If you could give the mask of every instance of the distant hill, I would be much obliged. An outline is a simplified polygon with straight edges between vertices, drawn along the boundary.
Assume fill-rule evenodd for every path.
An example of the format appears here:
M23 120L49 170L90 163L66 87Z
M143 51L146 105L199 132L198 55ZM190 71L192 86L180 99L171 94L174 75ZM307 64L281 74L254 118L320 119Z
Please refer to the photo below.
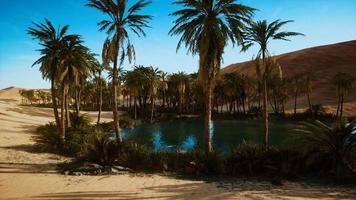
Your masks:
M0 100L11 100L20 101L21 99L21 94L20 96L19 91L23 88L10 87L0 90Z
M21 92L19 91L25 88L12 87L8 87L0 90L0 100L6 100L21 101L22 98L19 92ZM40 90L48 92L50 92L50 90L48 89L40 89ZM36 88L35 90L37 90Z
M311 96L312 103L316 104L319 103L330 106L332 112L337 103L335 86L331 82L331 81L335 74L339 72L346 72L356 76L356 40L351 41L328 45L315 47L301 50L276 56L275 57L277 61L281 66L284 76L288 77L308 71L314 71L316 74L316 81L313 82L314 90ZM230 65L222 69L220 73L224 74L238 71L239 72L252 76L255 72L252 62L244 62ZM345 110L348 115L356 115L356 88L346 99L347 104L346 105ZM307 103L304 97L299 97L299 107L306 107ZM289 109L292 109L292 103L289 101Z

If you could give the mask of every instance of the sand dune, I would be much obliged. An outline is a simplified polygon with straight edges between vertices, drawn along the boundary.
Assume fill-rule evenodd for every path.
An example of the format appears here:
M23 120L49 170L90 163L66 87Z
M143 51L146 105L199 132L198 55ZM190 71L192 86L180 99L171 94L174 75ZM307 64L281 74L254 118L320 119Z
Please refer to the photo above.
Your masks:
M17 100L12 98L15 94L3 92L1 98L6 100L0 100L0 199L173 199L279 199L356 199L356 189L334 187L330 188L286 181L284 186L279 187L273 186L270 182L253 180L247 181L236 179L222 178L208 182L201 180L186 180L164 175L135 174L108 176L68 176L59 174L55 169L56 164L69 159L57 155L44 153L35 153L31 151L33 143L31 139L32 132L37 126L53 120L50 109L37 108L19 106Z
M281 68L285 77L289 77L309 71L313 71L315 74L315 81L313 81L313 91L311 95L311 100L313 104L318 104L320 103L330 108L330 111L334 111L337 103L336 88L331 81L335 74L339 72L345 72L356 76L356 40L329 45L310 48L297 51L276 56L275 57ZM251 62L243 62L229 65L221 70L222 74L238 71L247 75L254 76L255 70ZM356 115L356 89L346 97L345 114L348 115ZM298 102L300 108L307 108L307 102L305 97L299 97ZM292 100L287 103L287 109L291 109L293 106Z
M10 87L0 90L0 99L5 100L11 100L20 101L21 99L21 95L19 93L21 89L22 88L11 87Z

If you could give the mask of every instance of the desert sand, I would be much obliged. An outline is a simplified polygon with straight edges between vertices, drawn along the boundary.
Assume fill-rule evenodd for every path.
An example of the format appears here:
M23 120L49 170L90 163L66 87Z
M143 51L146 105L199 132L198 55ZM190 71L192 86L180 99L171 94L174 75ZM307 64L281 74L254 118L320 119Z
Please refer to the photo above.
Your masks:
M332 82L333 77L339 72L346 72L356 77L356 40L310 48L275 56L275 58L281 67L283 76L288 78L307 72L313 72L315 77L312 84L311 103L314 104L321 104L325 107L327 112L335 113L337 105L337 96L336 87ZM235 72L239 72L249 76L255 77L255 69L252 64L252 62L244 62L229 65L221 70L222 75L223 74ZM354 116L356 112L356 93L354 89L348 93L345 99L344 112L344 116ZM302 95L298 97L298 108L307 108L308 106L306 95ZM294 99L290 98L286 105L287 110L292 111L294 107Z
M284 182L284 186L273 186L270 182L253 180L247 181L236 179L220 179L213 181L189 180L177 179L171 176L163 175L136 174L104 176L70 176L59 174L55 169L57 164L69 159L57 155L44 153L35 153L31 151L33 143L31 136L35 127L53 120L51 109L37 108L19 105L19 99L14 88L12 92L0 93L0 199L356 199L356 188L329 187L293 182ZM90 113L94 117L96 113ZM107 113L107 118L111 116Z

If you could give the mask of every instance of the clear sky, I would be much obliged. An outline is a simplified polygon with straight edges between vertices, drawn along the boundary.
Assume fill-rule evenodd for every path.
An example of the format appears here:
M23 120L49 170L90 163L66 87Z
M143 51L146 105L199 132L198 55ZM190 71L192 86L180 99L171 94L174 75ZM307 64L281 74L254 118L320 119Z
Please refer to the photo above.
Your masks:
M96 23L104 17L99 11L84 6L87 0L0 0L0 89L11 86L30 88L49 88L49 83L42 80L41 75L38 70L38 66L31 68L32 63L40 56L36 50L40 47L24 31L34 22L42 22L45 17L50 20L57 26L66 24L70 26L69 32L82 35L87 45L94 53L100 53L105 34L99 31ZM274 42L270 44L270 52L278 54L314 46L334 43L356 39L356 0L240 0L240 2L260 10L256 12L255 19L265 19L270 22L275 19L296 20L284 28L289 31L296 31L304 33L306 37L294 37L291 42ZM197 70L198 58L186 54L185 48L176 53L177 38L168 36L168 31L172 26L173 18L167 15L178 8L169 0L153 0L153 2L144 12L155 16L151 24L152 28L147 31L147 38L134 38L133 41L136 47L136 64L151 65L169 72L183 71L188 72L193 72ZM239 49L230 47L225 50L223 66L233 63L249 60L257 52L255 47L244 53L240 53ZM123 68L129 69L133 66L126 63Z

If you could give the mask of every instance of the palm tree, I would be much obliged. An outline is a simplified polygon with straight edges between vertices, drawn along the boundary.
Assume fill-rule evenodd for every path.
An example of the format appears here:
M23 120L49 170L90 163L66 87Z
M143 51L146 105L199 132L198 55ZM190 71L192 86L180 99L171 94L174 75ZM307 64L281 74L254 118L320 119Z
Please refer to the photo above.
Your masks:
M122 139L119 129L117 91L119 81L118 64L122 65L127 55L129 62L135 57L134 47L131 43L129 37L129 31L135 34L139 37L145 35L143 28L149 27L148 23L152 16L138 14L138 12L151 3L151 1L139 0L130 7L128 7L128 0L89 0L88 6L97 9L110 17L98 23L100 32L105 30L108 35L105 44L106 44L105 48L107 53L106 58L109 62L113 62L112 89L114 130L116 135L117 141L121 143ZM118 63L118 58L120 58L120 63Z
M104 69L103 65L98 65L97 72L98 76L97 77L97 81L96 81L99 87L98 102L98 111L97 124L99 124L101 119L102 106L103 102L103 85L104 79L103 81L102 73L104 70Z
M28 28L27 33L37 40L42 47L40 50L41 57L31 66L40 65L40 70L44 79L50 80L51 84L51 92L53 109L56 123L57 127L57 131L63 143L65 140L65 129L62 128L63 126L60 119L58 111L57 96L57 91L59 88L58 76L61 63L61 52L66 44L70 41L78 37L77 35L67 35L68 25L62 26L64 27L59 26L56 30L49 20L45 19L45 23L33 23L34 27Z
M160 77L160 81L159 90L161 93L162 102L162 106L163 110L165 108L166 98L166 93L168 89L168 85L167 80L168 73L164 72L162 72Z
M177 72L179 73L175 73L170 76L170 79L173 84L175 88L174 89L176 93L177 95L178 93L178 113L181 114L182 114L182 110L184 102L184 98L186 90L186 82L188 78L187 74L186 74L183 72Z
M337 86L338 102L337 110L336 114L336 118L341 119L343 114L343 110L344 98L347 93L352 89L353 85L354 77L351 75L347 73L340 72L335 75L333 79L333 83Z
M230 39L233 44L241 44L243 37L242 33L245 29L245 24L250 22L255 9L241 4L237 4L232 0L176 0L174 3L184 7L182 9L170 14L176 17L175 24L169 32L171 36L176 35L182 35L177 46L177 51L183 43L192 55L199 54L199 79L205 88L205 129L204 133L205 143L205 150L207 154L212 151L211 140L211 114L212 96L213 84L219 71L224 50Z
M259 21L251 23L250 27L248 28L246 33L244 46L243 50L245 50L252 46L255 43L259 45L258 57L262 57L262 65L264 68L264 72L262 73L263 83L263 107L264 129L264 144L266 148L269 148L269 143L268 120L268 114L267 103L268 99L267 94L268 89L267 84L267 77L269 69L265 58L269 55L268 45L271 40L285 40L290 41L286 38L293 36L304 35L296 32L280 32L280 30L284 25L294 21L285 21L277 20L269 24L268 24L266 20L262 20L264 21Z
M69 92L70 86L73 82L75 87L84 82L80 80L86 79L89 75L91 65L90 60L93 59L90 53L88 48L84 46L80 36L78 34L77 37L74 37L65 44L61 52L60 57L61 63L58 72L58 80L61 84L62 95L62 99L61 116L65 115L67 120L65 126L64 123L65 123L64 116L61 120L62 129L68 128L70 126L69 105ZM77 106L80 100L76 98Z
M314 117L314 115L313 104L312 106L310 95L313 89L312 81L313 81L315 77L315 73L312 71L308 71L304 73L303 72L302 77L303 91L305 94L307 98L309 109L311 116Z
M301 75L298 74L292 77L292 81L294 82L294 117L296 117L297 111L297 99L299 94L301 90Z
M155 98L157 94L158 86L159 88L160 79L162 72L157 68L150 67L150 73L148 74L149 84L149 92L151 104L151 115L150 119L151 123L153 121L154 107L155 102Z
M133 70L134 71L130 71L126 72L125 77L125 85L128 90L129 90L130 96L134 97L133 98L134 104L134 119L137 119L137 100L141 89L141 85L142 81L140 79L140 75L137 71Z

